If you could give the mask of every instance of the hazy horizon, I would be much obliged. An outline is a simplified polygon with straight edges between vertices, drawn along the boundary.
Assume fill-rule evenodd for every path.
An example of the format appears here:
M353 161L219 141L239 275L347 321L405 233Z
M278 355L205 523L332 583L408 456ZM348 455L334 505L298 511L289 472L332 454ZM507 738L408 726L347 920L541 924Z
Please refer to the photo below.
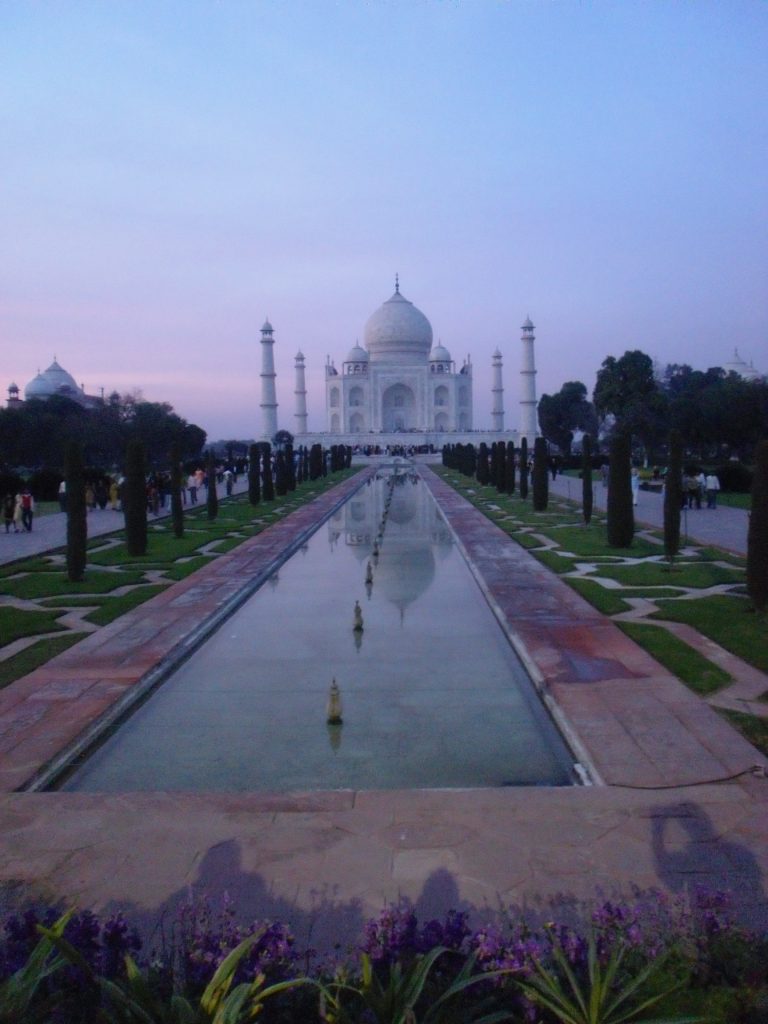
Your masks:
M403 294L425 314L456 362L472 354L476 429L491 426L491 355L497 346L503 353L506 427L518 426L520 325L528 314L536 325L537 394L556 391L567 380L582 380L591 392L602 359L638 347L659 361L705 368L730 362L734 352L768 372L767 209L768 5L748 2L648 3L345 2L265 3L7 3L0 8L1 110L5 160L0 191L0 326L3 398L12 381L22 388L55 357L90 393L140 390L148 401L166 401L215 440L260 434L260 328L267 315L274 327L279 426L294 431L294 356L300 348L306 358L310 431L325 429L324 366L328 354L339 367L373 311L392 294L397 271Z

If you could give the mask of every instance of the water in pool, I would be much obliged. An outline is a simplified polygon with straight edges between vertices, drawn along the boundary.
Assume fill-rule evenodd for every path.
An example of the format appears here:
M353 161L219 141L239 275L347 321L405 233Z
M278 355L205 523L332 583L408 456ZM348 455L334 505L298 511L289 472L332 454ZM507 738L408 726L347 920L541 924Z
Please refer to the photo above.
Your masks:
M385 470L356 493L312 538L66 780L62 789L89 791L172 790L217 791L272 791L570 784L572 760L472 576L428 490L411 468ZM326 724L328 692L334 678L341 691L343 725ZM355 600L360 602L363 632L353 630ZM378 560L373 550L383 520L384 525ZM365 586L368 563L374 583Z

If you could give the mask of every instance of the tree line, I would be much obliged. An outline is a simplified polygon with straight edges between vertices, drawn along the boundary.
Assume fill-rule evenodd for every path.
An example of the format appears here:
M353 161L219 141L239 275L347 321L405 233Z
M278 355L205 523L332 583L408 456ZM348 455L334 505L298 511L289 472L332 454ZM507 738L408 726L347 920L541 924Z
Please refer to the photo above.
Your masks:
M184 460L194 460L200 457L206 441L206 431L179 416L170 404L144 401L137 393L122 396L115 392L103 403L93 408L86 408L64 396L53 396L46 400L32 399L0 411L0 469L6 472L22 467L35 470L45 467L62 471L69 442L78 443L85 466L104 468L122 465L129 442L140 442L144 448L146 460L151 467L167 465L171 447L176 444Z
M583 431L595 437L618 429L632 435L634 445L642 447L649 460L661 449L667 453L670 431L679 431L686 453L703 461L727 454L750 459L758 442L768 435L768 382L761 379L751 381L717 367L703 371L693 370L689 365L669 364L661 374L656 372L652 359L640 350L632 350L619 357L608 356L599 369L591 403L585 385L578 381L566 382L558 393L542 395L538 409L540 428L544 437L569 456L575 431Z

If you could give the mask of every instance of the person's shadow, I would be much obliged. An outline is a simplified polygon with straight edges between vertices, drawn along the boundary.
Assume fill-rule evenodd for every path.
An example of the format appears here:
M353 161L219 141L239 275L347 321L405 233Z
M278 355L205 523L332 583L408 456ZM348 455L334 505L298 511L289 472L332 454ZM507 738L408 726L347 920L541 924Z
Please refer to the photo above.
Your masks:
M706 812L694 802L680 802L655 809L652 830L652 848L658 875L666 887L673 892L683 892L699 886L708 891L726 891L731 892L739 918L756 925L764 924L767 908L760 867L751 851L745 846L719 836Z

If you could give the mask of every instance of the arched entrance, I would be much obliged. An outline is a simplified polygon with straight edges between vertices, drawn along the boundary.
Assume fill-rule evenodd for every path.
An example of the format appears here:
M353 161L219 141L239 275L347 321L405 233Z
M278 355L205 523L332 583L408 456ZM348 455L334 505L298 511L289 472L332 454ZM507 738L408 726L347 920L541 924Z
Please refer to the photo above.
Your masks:
M416 406L415 397L412 390L404 384L395 384L385 390L382 396L382 429L386 432L399 432L411 430L419 426L416 422Z

